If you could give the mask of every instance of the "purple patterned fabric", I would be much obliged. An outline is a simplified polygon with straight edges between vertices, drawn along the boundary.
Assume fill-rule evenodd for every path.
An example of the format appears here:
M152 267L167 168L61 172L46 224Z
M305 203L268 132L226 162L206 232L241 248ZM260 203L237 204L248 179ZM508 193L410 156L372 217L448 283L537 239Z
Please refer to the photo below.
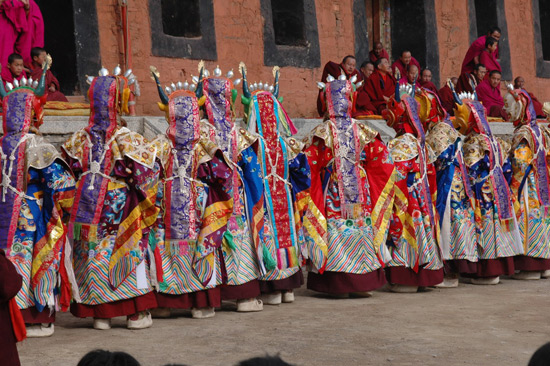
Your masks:
M342 181L343 185L342 205L349 205L358 204L362 203L362 193L361 184L359 179L360 175L359 169L357 163L360 159L360 154L356 126L352 124L350 113L351 104L350 95L352 91L350 82L346 80L336 80L327 84L326 88L327 104L331 121L333 126L333 135L335 135L338 143L338 149L334 152L335 158L340 160L338 176Z
M193 146L199 137L199 132L198 128L200 121L199 117L197 100L194 96L186 95L180 95L170 99L169 106L171 113L171 119L167 134L172 141L175 149L175 157L179 164L180 172L174 160L172 175L164 178L176 177L167 183L170 193L170 239L181 240L196 236L196 233L190 233L190 214L194 207L193 197L198 195L191 192L192 187L190 179L179 179L178 174L191 178L195 178Z
M104 151L106 142L111 138L113 131L117 128L116 109L116 78L112 76L95 77L90 88L91 98L89 124L86 130L90 136L92 144L92 161L88 162L88 170L91 169L93 162L99 162ZM74 222L89 224L98 224L93 222L97 205L102 204L106 190L100 190L101 186L106 183L106 178L96 174L87 174L81 178L82 189L78 201L74 203L79 205ZM111 169L106 169L105 164L110 163L110 159L104 159L100 165L100 171L110 176Z
M209 78L204 81L204 91L206 98L205 105L210 123L215 127L216 135L216 141L221 150L233 161L236 157L233 156L232 146L232 136L231 132L235 122L230 114L231 99L231 93L229 80L222 78Z
M4 112L3 121L4 135L1 141L1 148L3 153L7 156L8 160L0 163L0 165L10 163L9 157L13 153L14 157L11 174L8 178L11 186L17 187L18 165L20 165L20 159L25 159L24 149L25 145L17 147L18 142L28 133L30 127L32 102L34 95L32 92L15 92L4 98L4 102L3 106ZM16 194L11 189L6 189L5 194L0 186L0 248L5 249L9 244L9 232L16 198ZM7 166L1 170L8 170Z

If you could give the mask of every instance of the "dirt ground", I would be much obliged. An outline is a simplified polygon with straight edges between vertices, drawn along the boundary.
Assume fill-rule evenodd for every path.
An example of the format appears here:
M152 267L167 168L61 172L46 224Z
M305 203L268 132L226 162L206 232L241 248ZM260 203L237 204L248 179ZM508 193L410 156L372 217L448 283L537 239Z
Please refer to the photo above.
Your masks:
M78 319L69 314L58 314L54 336L46 339L29 339L20 344L19 351L23 366L75 365L86 352L96 348L127 351L139 360L142 365L163 365L169 363L183 363L189 365L235 365L237 361L258 355L279 353L287 362L297 365L480 365L488 366L526 365L532 354L543 343L550 341L550 280L526 282L503 278L500 285L484 287L461 283L457 289L434 289L414 294L393 294L384 289L377 291L369 299L331 299L302 288L297 293L295 303L267 307L260 313L235 313L235 303L226 302L213 319L191 320L189 312L181 311L170 319L155 319L153 328L136 331L126 330L124 318L116 318L110 331L100 331L92 329L92 319Z

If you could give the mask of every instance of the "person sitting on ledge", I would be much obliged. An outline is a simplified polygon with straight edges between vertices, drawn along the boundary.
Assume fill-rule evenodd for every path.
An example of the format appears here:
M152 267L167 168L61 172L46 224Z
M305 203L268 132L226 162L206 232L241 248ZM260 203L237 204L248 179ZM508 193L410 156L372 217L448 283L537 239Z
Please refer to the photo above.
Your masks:
M344 74L348 80L355 75L357 76L357 82L363 80L362 75L356 68L356 58L352 55L345 56L340 64L330 61L324 66L323 72L321 81L326 83L328 75L332 75L334 78L338 78L342 74ZM320 95L321 91L320 90L317 102L317 108L318 112L321 117L324 115L323 106Z
M401 54L400 58L394 62L391 66L392 72L394 77L398 78L402 77L406 74L409 64L415 65L420 71L421 69L419 62L410 54L412 53L408 50L403 50ZM397 69L399 72L399 76L397 76Z
M489 75L489 79L484 80L475 88L479 99L487 110L487 116L492 117L499 117L505 120L507 119L507 114L503 109L504 105L504 101L500 91L501 73L497 70L493 70Z
M68 100L63 93L59 91L60 86L58 81L51 71L52 70L47 70L46 73L47 101L57 101L68 102ZM45 48L35 47L31 51L32 64L31 69L31 77L35 80L39 80L42 73L42 65L46 60L47 54Z
M382 110L387 109L387 102L389 101L389 97L395 93L396 80L391 73L389 62L385 57L375 62L375 71L367 81L363 88L364 88L376 110L376 114L381 114Z
M3 66L0 75L5 86L8 82L14 85L14 80L20 81L23 77L27 77L24 70L24 64L22 56L16 53L11 53L8 58L8 63L4 68Z
M432 73L430 69L425 68L421 73L419 82L420 86L435 93L436 95L438 94L438 90L434 83L430 80L432 80Z
M541 102L534 96L534 94L525 90L525 81L523 77L519 76L514 79L514 89L522 89L526 91L529 95L532 101L536 114L537 117L544 118L546 117L543 111L543 106Z
M374 63L369 60L366 60L361 64L360 71L362 75L364 81L365 81L371 76L374 71Z
M456 93L467 92L473 92L479 83L483 81L487 72L487 70L484 64L477 64L472 72L464 73L459 77L456 87Z
M389 60L389 55L385 49L384 48L382 43L380 42L376 42L373 49L369 53L369 57L370 61L374 64L378 59L385 58Z
M454 103L455 103L452 90L447 83L438 91L438 93L442 105L449 115L454 116ZM456 90L458 79L457 77L451 77L450 80Z

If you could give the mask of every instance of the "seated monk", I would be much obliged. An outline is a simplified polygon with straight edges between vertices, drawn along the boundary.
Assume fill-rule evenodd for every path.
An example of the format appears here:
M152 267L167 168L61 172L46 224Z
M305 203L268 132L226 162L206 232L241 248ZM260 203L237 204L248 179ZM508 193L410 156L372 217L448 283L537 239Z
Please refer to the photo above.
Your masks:
M474 69L475 65L481 63L480 59L479 59L481 52L485 49L485 45L487 37L492 37L498 41L501 36L501 31L499 27L493 26L495 27L491 27L486 35L480 37L473 42L469 48L462 63L461 74L467 73L465 74L471 73ZM499 58L498 48L498 44L495 53L495 58Z
M397 69L399 72L399 78L406 74L408 65L413 63L419 70L421 69L420 65L416 59L412 56L410 51L405 50L401 52L400 58L393 63L391 67L393 75L397 78Z
M62 94L59 90L60 87L57 79L50 70L47 70L46 75L47 101L57 101L68 102L68 100L63 93ZM42 73L42 64L45 62L47 54L45 49L38 47L34 47L31 51L32 62L31 77L35 80L39 80Z
M389 62L385 57L375 62L375 70L371 76L363 87L368 95L373 105L376 109L376 114L381 114L382 110L387 109L387 103L392 95L394 95L395 91L396 81L391 72Z
M431 80L432 80L432 74L431 70L427 69L422 70L419 82L420 86L435 93L436 95L438 94L438 90Z
M495 38L491 37L487 37L486 40L485 49L481 53L479 59L480 63L484 65L489 73L494 70L502 71L500 64L496 58L496 51L498 46L498 42ZM487 74L486 77L487 79Z
M473 92L479 83L484 80L487 72L485 65L481 64L477 64L475 67L473 72L469 73L463 73L458 80L456 87L456 93L467 92Z
M364 80L366 81L372 74L374 71L374 63L369 60L366 60L361 64L360 71Z
M362 76L360 72L356 69L356 61L355 57L351 55L346 55L340 64L330 61L324 66L323 72L321 81L326 83L328 75L332 75L334 78L338 78L342 74L346 75L346 78L349 79L356 74L357 78L356 83L362 80ZM321 90L318 95L317 104L317 109L320 116L324 116L323 104L321 98Z
M543 106L541 102L534 96L534 94L525 90L525 81L523 77L519 76L514 79L514 89L522 89L526 91L529 95L533 103L537 117L545 118L545 114L543 111Z
M500 91L501 73L497 70L493 70L489 75L489 79L483 80L476 88L478 98L487 110L487 116L494 117L500 117L506 120L507 118L507 114L503 109L504 105L504 101Z
M357 91L355 103L355 109L353 113L352 112L352 117L358 119L362 119L369 115L373 115L377 113L377 109L372 103L368 94L365 87L360 87Z
M8 56L8 62L6 66L2 68L0 75L4 84L8 83L14 84L14 79L19 81L26 76L24 69L24 64L22 56L16 53L13 53Z
M407 68L407 72L403 75L399 81L400 84L409 84L415 87L415 88L419 88L420 87L418 78L419 74L419 69L413 64L409 64Z
M454 115L454 105L455 103L452 91L447 82L440 90L439 88L438 96L439 94L440 101L444 109L452 116ZM450 80L453 85L455 89L458 81L458 77L452 77Z
M380 42L376 42L374 46L374 49L369 52L369 57L370 61L374 64L378 59L385 58L389 60L389 55L385 49L383 48L383 44Z

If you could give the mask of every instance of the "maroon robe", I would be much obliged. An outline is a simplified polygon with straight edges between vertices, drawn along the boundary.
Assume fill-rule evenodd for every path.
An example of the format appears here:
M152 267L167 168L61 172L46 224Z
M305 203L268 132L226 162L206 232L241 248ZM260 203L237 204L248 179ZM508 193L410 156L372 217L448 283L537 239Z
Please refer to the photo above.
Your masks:
M372 103L368 94L365 87L363 87L358 90L356 95L355 110L353 114L353 118L359 118L363 116L373 115L377 113L377 109Z
M329 74L333 76L336 80L342 73L345 74L347 79L349 79L354 75L358 76L356 83L364 79L362 73L355 69L351 74L348 74L342 66L343 65L330 61L324 67L322 76L321 81L326 82ZM325 111L324 110L323 104L321 99L321 95L322 91L320 89L317 101L317 109L320 116L324 116Z
M47 70L46 75L46 85L47 101L57 101L68 102L68 100L63 93L59 91L60 87L59 83L57 79L50 70ZM42 72L41 68L37 67L32 69L31 73L31 77L35 80L39 80L41 76ZM53 84L56 90L53 92L48 89Z
M485 35L480 37L475 41L471 45L468 50L463 61L461 70L461 74L473 72L475 64L474 59L476 56L480 56L481 52L486 49L485 44L487 36ZM498 46L494 53L495 59L498 59L499 55Z
M437 95L438 95L438 90L436 86L430 81L424 82L420 80L419 79L419 83L422 88L429 90L433 92Z
M0 63L4 68L7 63L8 56L15 52L15 47L19 34L26 31L28 27L26 14L23 3L19 1L4 1L0 6Z
M373 105L376 109L377 114L381 114L382 110L386 109L387 105L384 96L389 97L395 93L396 80L393 76L388 74L385 81L384 80L381 74L377 69L371 76L367 81L364 87Z
M495 52L491 53L486 50L485 50L481 52L479 59L481 64L482 64L486 67L487 71L485 78L486 79L488 79L491 71L496 70L500 72L502 72L501 67L495 56Z
M386 50L384 49L382 49L382 50L379 57L377 57L373 49L369 53L369 60L373 63L382 58L385 58L389 60L390 59L388 54Z
M474 74L470 73L465 73L461 74L458 80L456 88L455 88L457 93L466 92L473 92L475 88L472 88L470 80L474 81L474 85L477 86L478 82L477 78Z
M44 24L41 12L37 4L32 0L29 1L30 8L27 17L27 27L20 34L14 48L15 52L23 56L25 66L26 65L32 65L31 50L32 48L37 47L44 48Z
M5 87L7 82L9 82L13 84L14 80L14 77L10 70L5 66L3 66L0 74ZM16 78L19 82L23 77L27 77L25 71L21 71L23 72Z
M504 119L507 119L507 114L503 111L504 103L503 97L501 95L500 88L493 88L490 84L489 80L483 80L476 88L477 96L487 110L487 115L491 117L500 117Z
M21 288L22 284L22 277L18 274L14 265L7 259L3 250L0 250L0 360L2 365L9 366L19 366L20 364L16 343L16 339L13 327L12 320L10 313L9 304L10 300L15 297Z
M438 94L442 105L449 115L453 116L454 114L454 105L455 103L452 91L448 85L446 84L439 90Z
M533 93L527 92L529 95L533 103L533 104L537 117L545 117L545 113L543 111L543 104L535 97Z
M406 76L407 70L407 65L403 64L403 62L399 59L398 58L391 66L393 75L395 76L396 74L396 69L398 69L400 73L401 77ZM418 62L415 58L411 56L411 59L410 64L412 65L416 65L419 71L422 70L419 63Z

